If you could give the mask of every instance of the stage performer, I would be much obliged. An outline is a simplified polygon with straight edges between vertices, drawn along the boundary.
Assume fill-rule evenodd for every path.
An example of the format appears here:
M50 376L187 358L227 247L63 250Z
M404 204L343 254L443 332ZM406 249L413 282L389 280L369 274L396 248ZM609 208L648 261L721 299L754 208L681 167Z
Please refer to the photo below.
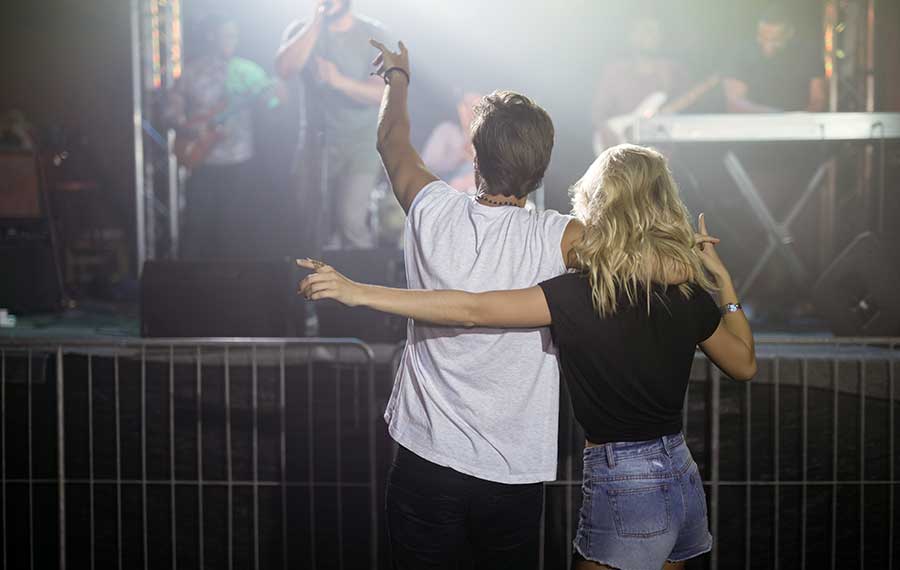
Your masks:
M370 38L385 39L385 30L378 22L353 12L351 0L316 0L314 14L309 20L292 22L285 31L282 43L276 57L276 69L280 77L295 83L301 103L301 124L294 170L299 199L304 242L316 250L322 247L369 248L374 246L374 234L369 223L370 196L381 172L378 156L372 143L375 137L378 107L384 88L383 80L371 75L372 50L368 42Z

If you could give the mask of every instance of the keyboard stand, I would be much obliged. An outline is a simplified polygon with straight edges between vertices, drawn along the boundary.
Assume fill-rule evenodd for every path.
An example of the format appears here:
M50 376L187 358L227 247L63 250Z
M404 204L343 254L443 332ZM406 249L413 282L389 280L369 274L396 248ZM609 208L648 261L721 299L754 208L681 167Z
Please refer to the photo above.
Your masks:
M766 231L768 242L766 247L738 291L739 297L744 297L760 275L772 256L778 253L788 265L789 271L798 286L808 286L810 274L805 265L793 248L794 238L790 230L791 225L809 201L822 187L822 182L828 166L827 162L819 166L811 178L804 191L783 221L777 221L764 202L751 178L735 154L729 151L723 159L726 169L736 184L739 191L748 203L753 214Z

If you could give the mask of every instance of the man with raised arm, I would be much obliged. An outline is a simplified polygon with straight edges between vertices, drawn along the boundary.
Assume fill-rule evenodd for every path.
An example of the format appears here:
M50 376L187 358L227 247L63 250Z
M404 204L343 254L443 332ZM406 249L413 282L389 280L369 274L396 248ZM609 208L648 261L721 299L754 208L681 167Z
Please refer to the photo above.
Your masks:
M395 568L456 568L461 556L470 551L480 568L535 568L538 562L539 530L543 501L542 483L556 478L559 372L548 329L503 330L436 327L409 320L406 346L385 415L390 434L400 447L387 483L387 518ZM565 272L570 251L583 229L573 219L553 211L534 212L524 208L528 194L539 188L551 156L555 131L549 115L529 98L506 90L487 95L477 104L472 129L477 196L460 193L430 173L411 143L407 103L410 75L408 52L401 42L397 54L375 40L371 43L381 51L374 64L387 85L379 117L377 147L399 203L407 213L405 259L409 288L455 288L476 291L529 287Z

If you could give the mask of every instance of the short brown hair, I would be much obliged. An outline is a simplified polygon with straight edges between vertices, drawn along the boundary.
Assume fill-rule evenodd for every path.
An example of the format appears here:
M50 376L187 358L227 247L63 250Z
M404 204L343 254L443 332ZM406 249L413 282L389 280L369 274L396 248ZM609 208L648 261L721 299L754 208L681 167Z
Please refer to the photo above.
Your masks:
M547 112L528 97L511 91L496 91L484 97L474 110L475 116L472 125L472 140L475 151L478 174L486 185L485 191L490 194L508 196L523 197L539 188L550 160L554 141L554 126Z

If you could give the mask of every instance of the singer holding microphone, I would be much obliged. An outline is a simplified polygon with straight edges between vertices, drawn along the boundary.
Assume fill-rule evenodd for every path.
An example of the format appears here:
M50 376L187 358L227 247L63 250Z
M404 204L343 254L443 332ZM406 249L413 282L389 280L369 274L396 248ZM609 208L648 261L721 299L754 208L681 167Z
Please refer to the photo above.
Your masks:
M370 248L374 246L374 236L368 222L369 197L382 167L373 143L376 134L378 109L384 88L383 79L370 75L373 52L368 39L374 38L386 43L385 30L379 23L353 12L351 0L316 0L314 14L310 20L293 22L285 31L275 64L279 76L286 81L295 83L301 104L298 150L294 165L294 179L299 189L303 243L317 251L323 248Z

